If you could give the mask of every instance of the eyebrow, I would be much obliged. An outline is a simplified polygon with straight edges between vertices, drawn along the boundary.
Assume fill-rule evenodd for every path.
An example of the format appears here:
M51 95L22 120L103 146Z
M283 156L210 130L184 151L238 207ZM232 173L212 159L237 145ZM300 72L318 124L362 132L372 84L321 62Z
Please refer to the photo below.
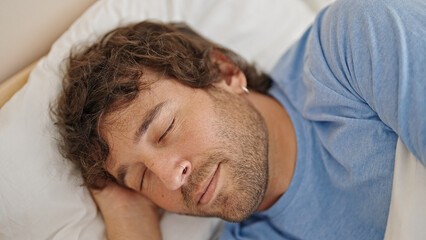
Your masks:
M119 167L117 176L118 178L118 182L120 185L127 186L125 182L125 177L127 173L128 167L128 165L123 165Z
M149 110L147 114L144 118L140 126L136 132L135 131L134 141L135 143L138 142L145 132L146 132L150 125L155 119L159 114L167 102L168 101L165 101L158 104L150 110Z

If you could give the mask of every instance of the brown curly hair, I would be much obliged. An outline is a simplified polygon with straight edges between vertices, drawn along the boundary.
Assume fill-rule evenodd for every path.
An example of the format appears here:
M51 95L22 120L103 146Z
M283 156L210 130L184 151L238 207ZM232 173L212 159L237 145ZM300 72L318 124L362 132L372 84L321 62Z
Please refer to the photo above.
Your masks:
M259 92L266 92L270 85L270 80L267 75L258 71L254 66L249 64L233 52L214 43L200 36L186 25L174 23L165 24L146 21L118 28L106 34L97 42L80 51L72 51L67 61L67 68L62 89L57 100L52 106L53 118L60 135L59 148L62 155L77 165L82 174L86 186L97 189L104 187L107 182L116 180L103 167L109 153L108 143L102 137L99 130L99 125L102 117L110 113L126 107L136 98L141 90L147 88L149 83L141 81L144 70L148 68L156 73L171 77L184 84L196 88L206 88L218 81L219 71L218 67L209 55L214 50L219 51L245 74L248 82L248 87Z

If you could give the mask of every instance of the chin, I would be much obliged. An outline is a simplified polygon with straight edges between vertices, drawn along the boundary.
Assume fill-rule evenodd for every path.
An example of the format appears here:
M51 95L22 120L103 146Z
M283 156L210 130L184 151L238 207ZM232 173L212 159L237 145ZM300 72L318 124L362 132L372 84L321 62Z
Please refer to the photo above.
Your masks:
M227 214L223 214L222 216L218 216L221 218L226 221L230 222L234 222L236 223L241 222L245 220L251 216L255 211L246 211L237 213L236 211L230 211L233 213Z
M251 201L248 201L249 198L242 198L246 200L233 198L230 202L230 198L221 199L224 207L221 212L221 213L216 216L219 217L226 221L231 222L241 222L245 220L255 213L258 208L262 202L264 197L264 192L263 194L259 194L257 199L251 199Z
M232 197L219 194L212 205L207 208L203 210L198 209L198 210L193 209L192 211L186 212L182 212L178 213L183 215L205 217L217 217L229 222L241 222L245 220L255 213L258 208L263 200L264 194L257 195L260 197L255 200L252 197L250 202L247 197L241 198L241 195L236 194L231 196ZM246 199L244 201L240 199Z
M243 221L250 217L250 216L255 212L251 213L247 215L235 216L236 215L232 216L224 217L222 219L228 222L231 222L238 223Z

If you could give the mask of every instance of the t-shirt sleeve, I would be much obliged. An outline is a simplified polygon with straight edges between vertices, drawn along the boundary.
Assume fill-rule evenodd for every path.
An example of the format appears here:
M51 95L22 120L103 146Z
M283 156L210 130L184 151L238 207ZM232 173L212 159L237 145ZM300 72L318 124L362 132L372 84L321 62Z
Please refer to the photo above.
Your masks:
M310 69L304 69L305 74L310 74L312 79L336 94L341 96L345 100L356 100L367 105L376 113L378 118L397 134L412 153L426 165L426 50L426 4L422 1L374 0L364 0L352 1L346 0L338 2L330 7L318 18L313 27L315 36L311 36L311 41L317 42L307 44L306 65ZM329 72L332 76L324 76L324 72ZM314 62L321 58L322 64ZM310 104L307 98L308 106L319 104ZM315 57L309 54L316 53Z

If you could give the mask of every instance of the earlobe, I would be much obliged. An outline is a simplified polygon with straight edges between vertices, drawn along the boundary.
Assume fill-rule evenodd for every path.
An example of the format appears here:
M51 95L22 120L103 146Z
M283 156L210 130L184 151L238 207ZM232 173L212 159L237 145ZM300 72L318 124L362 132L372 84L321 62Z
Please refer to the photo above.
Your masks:
M217 50L213 50L211 53L212 60L216 63L220 71L220 78L221 80L214 85L228 91L229 92L240 95L241 94L247 93L248 89L247 88L247 80L244 73L224 55L224 54Z

